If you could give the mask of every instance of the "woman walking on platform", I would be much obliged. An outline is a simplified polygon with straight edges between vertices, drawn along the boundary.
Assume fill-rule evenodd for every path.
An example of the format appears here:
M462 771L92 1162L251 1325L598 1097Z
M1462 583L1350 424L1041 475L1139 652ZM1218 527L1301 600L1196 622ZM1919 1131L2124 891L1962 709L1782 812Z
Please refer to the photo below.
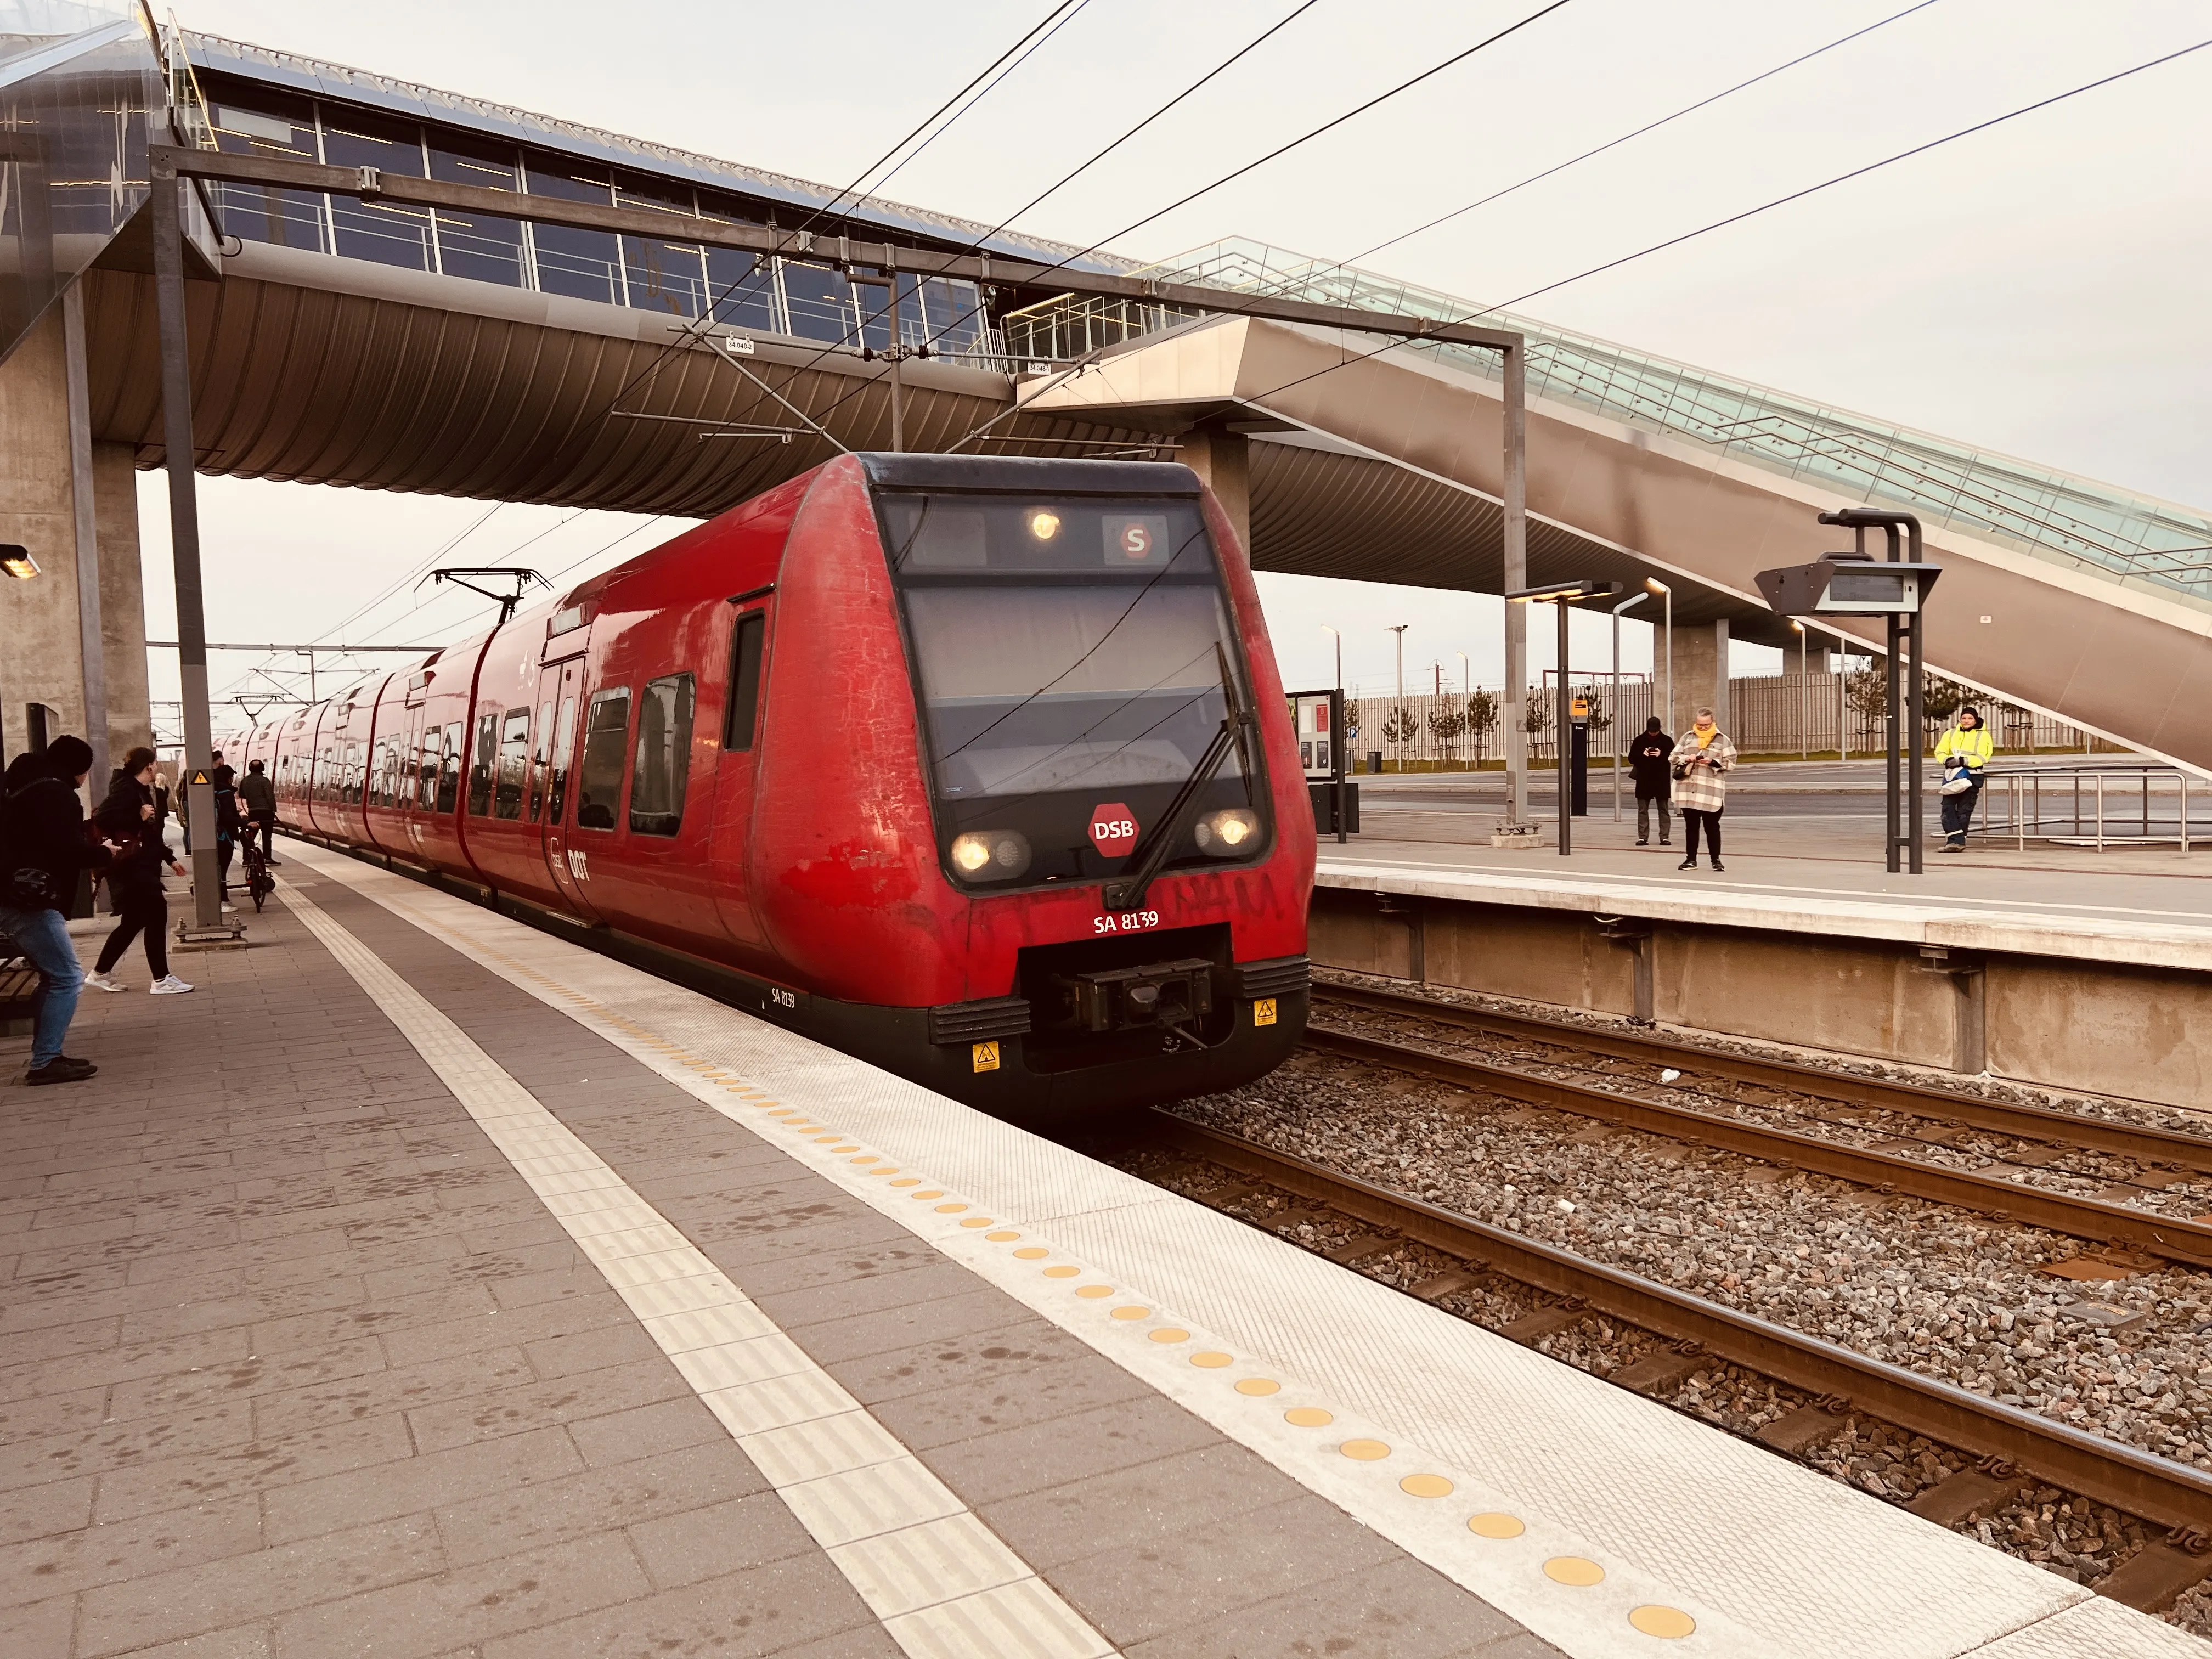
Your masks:
M1678 867L1687 871L1696 866L1701 830L1708 842L1712 870L1722 871L1720 821L1725 805L1725 775L1735 764L1738 754L1731 740L1718 728L1711 708L1699 708L1692 730L1682 737L1674 748L1670 769L1675 782L1674 800L1684 821L1686 856Z
M143 936L155 994L180 994L194 988L169 972L166 951L166 898L161 880L164 864L181 878L185 872L165 843L166 800L155 791L155 757L152 750L142 746L130 750L94 818L102 834L124 851L106 872L118 922L104 944L86 982L103 991L121 992L125 988L111 973L136 937Z

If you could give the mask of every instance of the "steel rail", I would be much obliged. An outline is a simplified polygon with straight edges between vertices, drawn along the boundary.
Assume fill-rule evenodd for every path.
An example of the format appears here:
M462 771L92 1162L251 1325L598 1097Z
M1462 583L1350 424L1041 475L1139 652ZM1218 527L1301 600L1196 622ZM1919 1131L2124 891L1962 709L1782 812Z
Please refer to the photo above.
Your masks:
M1610 1267L1218 1130L1180 1120L1156 1109L1147 1127L1156 1142L1310 1199L1372 1227L1382 1227L1524 1285L1582 1301L1593 1310L1683 1342L1816 1396L1838 1398L1855 1410L1981 1457L2002 1457L2043 1482L2175 1529L2212 1530L2212 1475L1735 1310L1619 1268Z
M1281 300L1158 279L1080 270L1009 255L954 253L919 246L714 221L660 211L577 202L399 174L374 168L338 166L155 144L148 152L155 180L183 177L356 197L366 202L437 209L763 254L822 260L918 276L962 278L984 284L1048 287L1059 292L1164 303L1212 313L1243 316L1518 353L1524 344L1521 333L1443 319L1379 313L1322 302Z
M1814 1095L1851 1106L1875 1106L1917 1117L1958 1123L2014 1136L2128 1157L2145 1164L2174 1164L2212 1173L2212 1139L2148 1127L2123 1124L2051 1109L2014 1104L1925 1085L1839 1073L1784 1060L1723 1054L1665 1037L1592 1030L1540 1018L1462 1007L1408 994L1316 980L1314 995L1380 1012L1429 1019L1510 1036L1583 1048L1619 1058L1712 1073L1738 1082Z
M1644 1100L1620 1091L1539 1077L1492 1062L1446 1054L1310 1023L1304 1039L1308 1046L1373 1064L1492 1091L1556 1110L1595 1118L1678 1140L1693 1141L1772 1164L1803 1169L1887 1192L1893 1191L2098 1242L2118 1244L2195 1267L2212 1268L2212 1225L2157 1216L2109 1203L1865 1149L1698 1109Z

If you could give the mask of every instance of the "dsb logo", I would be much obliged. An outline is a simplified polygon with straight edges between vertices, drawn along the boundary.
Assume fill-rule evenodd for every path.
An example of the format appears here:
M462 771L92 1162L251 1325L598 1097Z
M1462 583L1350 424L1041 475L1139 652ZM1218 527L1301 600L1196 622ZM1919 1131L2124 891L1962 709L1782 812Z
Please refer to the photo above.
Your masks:
M1124 803L1105 803L1093 808L1090 815L1089 836L1101 854L1112 859L1124 856L1133 850L1139 833L1130 810Z

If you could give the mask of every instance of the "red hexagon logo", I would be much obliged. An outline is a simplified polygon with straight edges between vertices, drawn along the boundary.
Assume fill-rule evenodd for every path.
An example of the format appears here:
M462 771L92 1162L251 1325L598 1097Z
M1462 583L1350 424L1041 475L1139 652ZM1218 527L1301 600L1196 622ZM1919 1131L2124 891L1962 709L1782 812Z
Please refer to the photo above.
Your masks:
M1091 811L1089 836L1102 855L1110 858L1124 857L1133 849L1139 836L1139 828L1128 806L1121 802L1100 804Z

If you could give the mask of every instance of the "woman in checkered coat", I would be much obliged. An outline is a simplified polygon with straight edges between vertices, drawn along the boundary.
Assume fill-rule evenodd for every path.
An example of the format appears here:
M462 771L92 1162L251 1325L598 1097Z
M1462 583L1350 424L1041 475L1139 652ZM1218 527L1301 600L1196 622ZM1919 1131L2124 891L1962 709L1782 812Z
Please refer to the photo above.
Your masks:
M1672 798L1685 823L1686 856L1678 867L1687 871L1696 866L1701 830L1709 843L1711 868L1722 872L1720 820L1725 805L1727 773L1735 764L1738 754L1731 740L1717 727L1711 708L1698 708L1694 726L1675 744L1669 768L1674 782Z

